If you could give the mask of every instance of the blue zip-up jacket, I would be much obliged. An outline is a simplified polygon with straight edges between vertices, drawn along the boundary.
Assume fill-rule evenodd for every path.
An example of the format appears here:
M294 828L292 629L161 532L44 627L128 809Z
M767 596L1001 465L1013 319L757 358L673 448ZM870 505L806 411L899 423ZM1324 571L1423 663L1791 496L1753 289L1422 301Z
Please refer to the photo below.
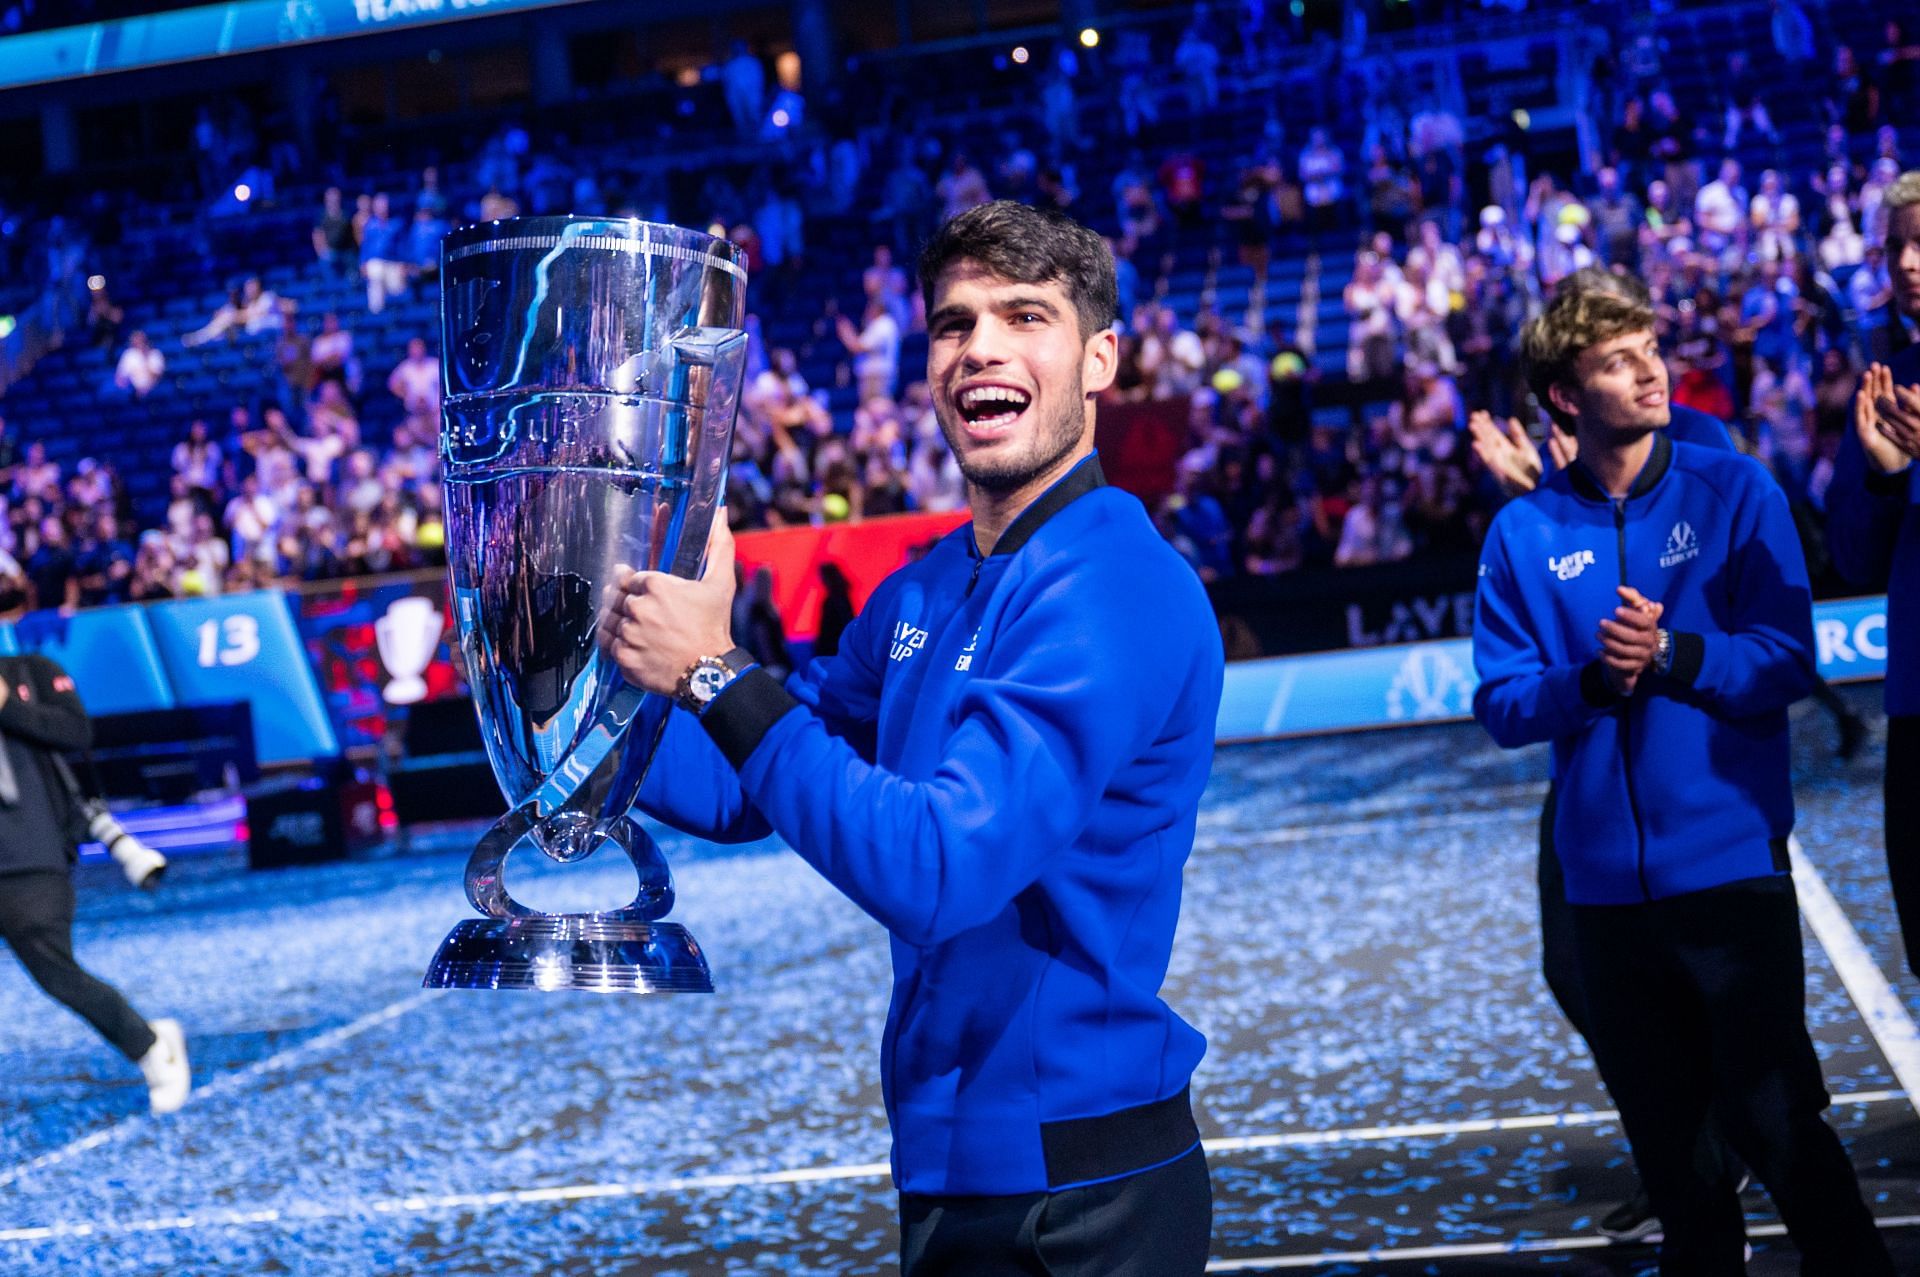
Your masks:
M1785 497L1762 467L1743 456L1668 441L1662 432L1626 499L1613 503L1578 463L1499 511L1482 552L1473 642L1479 684L1474 715L1504 748L1551 740L1557 803L1552 839L1563 866L1568 901L1580 905L1638 903L1787 871L1784 841L1793 824L1786 708L1813 683L1811 597L1803 556ZM1599 663L1598 623L1617 607L1622 583L1666 607L1660 624L1674 635L1670 674L1644 673L1631 699L1615 697Z
M642 808L687 831L726 841L774 832L891 933L894 983L881 1056L896 1185L907 1193L1008 1195L1116 1178L1179 1159L1199 1143L1185 1090L1205 1041L1161 1000L1200 797L1209 773L1223 672L1223 650L1204 589L1129 494L1104 486L1097 459L1090 457L1028 508L982 558L969 523L886 580L843 636L839 652L780 684L762 670L740 675L698 719L677 709L640 798Z
M1886 713L1896 716L1920 715L1920 480L1920 465L1912 465L1897 475L1883 475L1871 467L1850 422L1842 440L1826 502L1829 549L1838 570L1852 583L1866 589L1885 589L1888 599L1886 640L1888 656L1884 693ZM1889 362L1897 384L1920 385L1920 346L1910 346Z

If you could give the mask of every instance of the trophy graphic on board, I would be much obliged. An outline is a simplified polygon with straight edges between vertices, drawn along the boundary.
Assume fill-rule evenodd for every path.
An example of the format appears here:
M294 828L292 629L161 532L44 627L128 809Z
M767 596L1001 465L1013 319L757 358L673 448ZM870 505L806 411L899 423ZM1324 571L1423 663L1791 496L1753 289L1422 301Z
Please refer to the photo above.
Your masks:
M382 691L383 700L392 705L410 705L424 699L428 690L423 675L437 649L445 618L431 599L423 596L409 596L395 600L374 626L378 653L391 678Z
M465 892L482 917L460 922L442 943L424 982L430 987L705 992L713 988L705 957L685 928L665 920L674 898L669 866L653 840L629 814L671 709L670 701L632 687L598 643L598 626L618 565L697 576L722 493L745 362L744 266L727 240L679 228L623 219L538 217L463 227L442 242L443 429L448 557L455 619L489 759L511 809L483 834L466 867ZM524 843L567 863L611 843L634 862L640 885L633 902L608 912L543 915L512 899L503 876L509 852Z

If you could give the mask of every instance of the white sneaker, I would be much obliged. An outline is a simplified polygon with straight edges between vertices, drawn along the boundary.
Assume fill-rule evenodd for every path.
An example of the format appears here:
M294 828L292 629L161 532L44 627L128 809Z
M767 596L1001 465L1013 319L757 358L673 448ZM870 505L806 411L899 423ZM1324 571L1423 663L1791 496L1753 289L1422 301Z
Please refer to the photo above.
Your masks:
M158 1019L148 1024L156 1037L155 1043L138 1063L149 1087L151 1111L158 1116L178 1111L184 1105L191 1089L191 1078L183 1032L178 1022L172 1019Z

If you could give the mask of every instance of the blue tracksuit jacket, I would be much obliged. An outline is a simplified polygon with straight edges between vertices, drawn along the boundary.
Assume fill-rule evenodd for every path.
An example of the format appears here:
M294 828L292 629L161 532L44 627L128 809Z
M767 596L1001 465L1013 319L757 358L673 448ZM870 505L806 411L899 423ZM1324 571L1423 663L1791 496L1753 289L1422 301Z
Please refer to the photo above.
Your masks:
M1557 800L1553 837L1571 904L1642 903L1786 870L1784 841L1793 821L1786 709L1813 685L1811 602L1804 560L1785 498L1764 469L1746 457L1669 441L1662 432L1627 498L1612 503L1578 463L1500 510L1482 552L1475 627L1476 717L1503 747L1551 740ZM1669 676L1644 675L1629 700L1615 698L1599 667L1598 622L1613 613L1623 582L1666 607L1661 624L1674 634L1674 661Z
M698 718L676 709L639 803L674 826L717 839L757 838L769 827L891 933L895 979L881 1054L896 1184L907 1193L1007 1195L1120 1177L1180 1158L1199 1142L1185 1091L1205 1041L1159 998L1179 911L1181 879L1210 765L1223 673L1223 651L1204 589L1130 495L1106 486L1090 457L1025 512L983 558L968 524L882 583L843 637L839 653L780 684L762 670L744 673Z
M1884 589L1888 596L1887 636L1888 660L1884 696L1888 715L1920 715L1920 481L1918 464L1895 476L1881 475L1872 469L1850 424L1843 437L1826 503L1829 547L1837 569L1853 583L1867 589ZM1890 362L1896 382L1906 385L1920 385L1920 345L1904 350Z

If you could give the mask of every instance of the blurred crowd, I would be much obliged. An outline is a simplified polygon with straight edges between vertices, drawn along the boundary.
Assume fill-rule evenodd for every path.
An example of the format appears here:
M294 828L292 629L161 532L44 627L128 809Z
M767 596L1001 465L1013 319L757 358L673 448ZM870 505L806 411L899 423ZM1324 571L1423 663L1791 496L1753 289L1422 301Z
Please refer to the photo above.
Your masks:
M1346 30L1313 75L1323 119L1362 122L1357 140L1321 126L1289 139L1276 104L1225 152L1200 129L1275 54L1269 28L1202 9L1167 49L1122 30L1097 65L1066 41L1042 57L1036 111L996 132L944 135L889 95L866 115L810 109L794 68L738 45L716 67L731 132L764 148L754 165L716 164L691 188L508 119L456 167L456 190L429 164L400 190L326 188L312 216L307 272L352 284L354 306L314 317L249 275L169 352L124 325L122 308L98 287L85 328L117 355L109 393L144 401L209 349L240 342L272 353L225 420L195 420L172 452L170 498L162 524L136 532L112 464L82 460L71 475L0 433L7 559L0 563L37 607L169 597L434 564L444 560L437 353L422 335L396 364L365 369L354 326L437 289L439 239L458 222L567 211L706 225L739 245L754 280L750 356L730 475L729 512L741 528L829 523L961 507L965 491L916 371L925 323L910 254L939 220L996 197L1064 210L1108 234L1118 265L1123 327L1114 403L1146 404L1179 442L1171 492L1153 502L1162 530L1208 581L1473 551L1502 496L1465 441L1470 412L1531 417L1515 356L1518 329L1571 271L1594 265L1639 274L1653 289L1679 401L1718 415L1777 475L1814 533L1850 391L1861 368L1905 338L1890 309L1880 198L1904 163L1894 122L1914 117L1920 45L1889 21L1879 49L1822 48L1797 0L1772 0L1774 59L1802 72L1794 92L1816 98L1826 134L1818 166L1787 168L1771 90L1737 52L1705 100L1676 91L1664 72L1665 43L1651 17L1633 20L1596 49L1577 92L1591 107L1575 172L1531 172L1516 133L1469 147L1464 122L1431 99L1413 99L1391 63L1342 58L1365 31ZM209 190L221 191L245 122L203 113ZM1322 348L1321 280L1345 314L1344 360ZM872 246L861 261L811 248L849 233Z

